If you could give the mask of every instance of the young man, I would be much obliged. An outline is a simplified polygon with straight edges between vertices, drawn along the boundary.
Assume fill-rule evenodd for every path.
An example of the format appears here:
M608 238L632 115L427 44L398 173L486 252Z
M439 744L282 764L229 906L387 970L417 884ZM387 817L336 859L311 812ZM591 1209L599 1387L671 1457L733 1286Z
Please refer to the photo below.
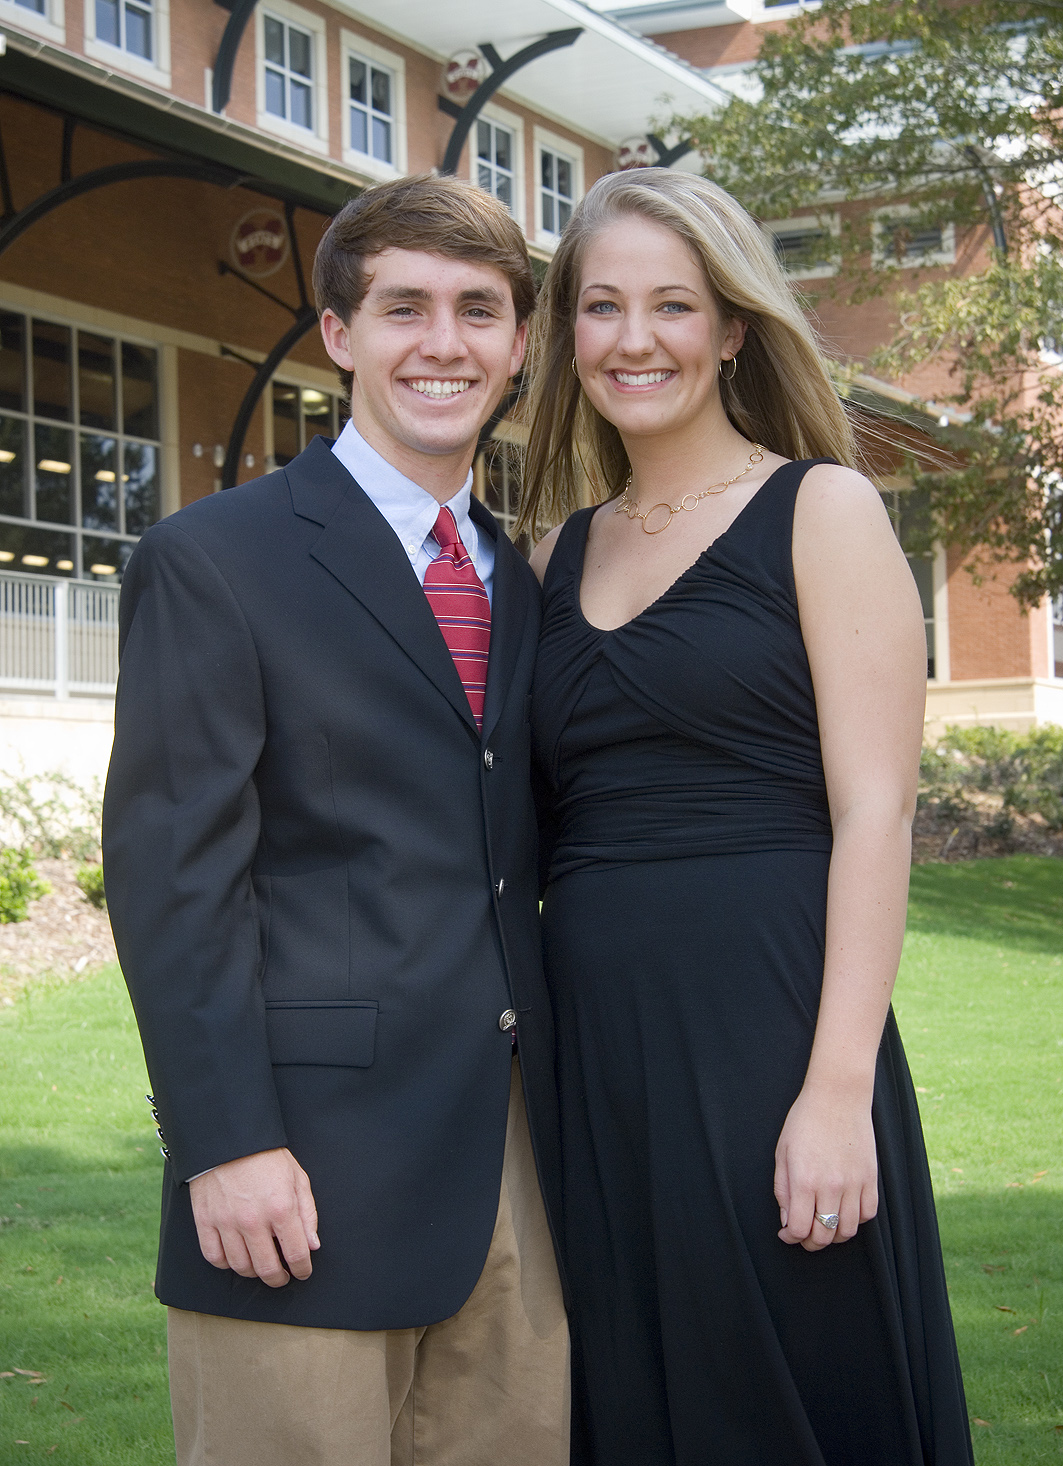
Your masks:
M469 184L421 176L372 188L340 211L320 245L313 274L325 345L350 390L351 420L334 445L319 437L285 469L187 508L148 531L131 561L123 589L121 674L104 824L109 907L145 1050L166 1157L157 1295L169 1308L171 1390L179 1466L508 1466L567 1466L567 1327L539 1177L549 1193L557 1173L551 1021L539 960L527 705L539 618L532 572L469 491L478 433L520 365L535 292L522 234L500 204Z

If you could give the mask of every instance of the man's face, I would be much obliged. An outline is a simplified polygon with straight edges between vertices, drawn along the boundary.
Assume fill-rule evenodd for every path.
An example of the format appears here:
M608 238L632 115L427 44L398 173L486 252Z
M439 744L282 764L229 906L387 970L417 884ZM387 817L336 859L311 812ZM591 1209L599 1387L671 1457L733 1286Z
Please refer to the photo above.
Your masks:
M351 416L357 430L384 458L416 480L417 460L454 460L456 470L471 460L480 429L500 399L508 381L522 363L527 327L516 323L511 287L505 275L494 266L445 258L426 252L389 249L365 261L371 281L365 300L346 324L326 309L321 322L325 347L338 366L352 372Z

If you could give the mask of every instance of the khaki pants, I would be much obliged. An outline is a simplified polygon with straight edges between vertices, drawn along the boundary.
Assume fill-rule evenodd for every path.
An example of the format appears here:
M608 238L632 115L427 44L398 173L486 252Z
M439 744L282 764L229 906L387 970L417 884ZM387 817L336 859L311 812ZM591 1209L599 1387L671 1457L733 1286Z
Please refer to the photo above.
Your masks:
M568 1466L568 1331L528 1132L518 1065L514 1060L499 1213L484 1270L470 1298L453 1318L427 1327L370 1332L295 1327L169 1310L170 1383L178 1466Z

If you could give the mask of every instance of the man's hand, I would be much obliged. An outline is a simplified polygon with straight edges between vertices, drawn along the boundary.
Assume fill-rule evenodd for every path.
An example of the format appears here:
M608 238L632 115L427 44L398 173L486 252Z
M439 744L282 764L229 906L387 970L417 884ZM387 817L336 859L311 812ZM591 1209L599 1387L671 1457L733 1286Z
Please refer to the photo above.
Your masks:
M272 1149L225 1163L188 1183L202 1254L213 1265L221 1269L230 1268L244 1278L257 1277L269 1286L278 1288L288 1283L290 1275L306 1280L312 1273L310 1253L320 1248L317 1213L309 1179L287 1149Z

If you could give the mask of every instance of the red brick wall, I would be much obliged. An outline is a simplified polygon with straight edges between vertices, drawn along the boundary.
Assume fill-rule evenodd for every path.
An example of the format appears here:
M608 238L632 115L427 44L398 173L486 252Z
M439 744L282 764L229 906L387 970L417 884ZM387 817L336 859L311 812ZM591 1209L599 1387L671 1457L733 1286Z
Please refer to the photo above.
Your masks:
M982 584L977 585L968 572L963 555L953 548L948 553L948 584L951 678L957 680L1047 675L1047 633L1043 608L1025 615L1007 589L1017 573L1008 566L987 566Z

